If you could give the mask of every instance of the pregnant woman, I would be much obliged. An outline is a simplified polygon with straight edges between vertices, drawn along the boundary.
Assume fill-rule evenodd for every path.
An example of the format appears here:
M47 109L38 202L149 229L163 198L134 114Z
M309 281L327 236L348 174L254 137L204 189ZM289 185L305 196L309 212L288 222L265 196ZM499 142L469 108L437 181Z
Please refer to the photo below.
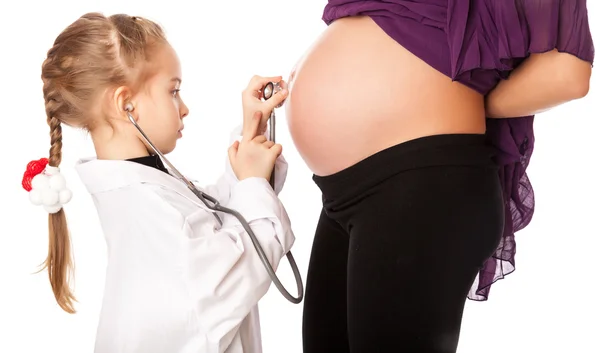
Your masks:
M367 1L329 0L322 17L329 27L301 59L292 74L287 108L288 126L297 149L314 174L314 180L322 192L323 207L314 240L308 273L303 320L303 352L365 353L398 352L452 353L457 349L465 299L486 300L492 283L514 270L514 233L527 225L533 213L533 192L525 172L533 149L533 114L587 95L594 53L585 0L407 0Z

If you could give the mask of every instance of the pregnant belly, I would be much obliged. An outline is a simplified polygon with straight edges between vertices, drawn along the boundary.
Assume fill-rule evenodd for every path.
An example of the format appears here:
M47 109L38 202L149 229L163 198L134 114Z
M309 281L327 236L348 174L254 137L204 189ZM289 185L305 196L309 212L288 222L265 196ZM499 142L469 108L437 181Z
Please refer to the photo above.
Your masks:
M286 114L291 136L298 151L313 173L323 176L342 170L379 151L402 142L423 136L448 133L485 133L485 119L483 98L480 94L440 73L406 50L386 34L368 17L341 18L331 24L299 61L290 78L290 93L286 105Z

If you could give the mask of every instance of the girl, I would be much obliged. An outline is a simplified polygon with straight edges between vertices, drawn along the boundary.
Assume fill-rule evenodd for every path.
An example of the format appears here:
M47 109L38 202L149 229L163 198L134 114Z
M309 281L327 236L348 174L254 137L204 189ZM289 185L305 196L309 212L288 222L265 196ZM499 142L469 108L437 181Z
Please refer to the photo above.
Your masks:
M51 284L58 304L72 314L74 297L67 283L67 276L71 268L66 220L62 206L70 197L58 170L61 159L61 124L88 129L98 157L79 161L76 169L93 198L108 245L108 261L105 290L95 347L96 353L209 352L262 352L257 304L270 287L270 280L249 238L236 218L220 213L223 225L219 226L212 214L183 183L171 176L158 157L153 154L127 117L126 106L153 143L165 154L171 152L182 135L183 121L189 112L180 95L181 71L177 55L166 39L159 25L143 18L118 15L107 17L97 13L88 13L66 28L57 38L42 66L43 91L51 139L47 170L32 181L30 198L50 211L49 221L50 237L47 264ZM281 153L281 146L268 141L260 133L265 132L268 113L285 99L286 89L263 103L259 91L269 81L279 81L281 77L257 77L253 78L243 94L244 115L241 139L236 140L229 149L226 171L220 181L204 190L222 204L241 213L250 223L274 268L293 245L294 238L286 211L276 195L282 188L288 167ZM274 167L277 184L274 191L267 181ZM50 189L60 190L52 201Z
M404 352L451 353L456 351L465 299L486 300L492 283L514 270L515 232L527 225L533 215L533 192L525 171L533 150L533 114L587 95L594 53L585 0L328 0L322 15L328 28L298 63L287 100L288 127L298 150L315 175L314 180L323 193L323 208L316 232L307 276L303 331L304 352Z

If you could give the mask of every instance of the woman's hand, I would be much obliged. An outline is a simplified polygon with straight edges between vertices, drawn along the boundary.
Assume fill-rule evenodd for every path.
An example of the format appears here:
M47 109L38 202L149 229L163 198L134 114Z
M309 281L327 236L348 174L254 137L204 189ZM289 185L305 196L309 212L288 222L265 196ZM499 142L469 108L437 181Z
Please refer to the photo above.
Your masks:
M262 112L262 117L259 126L255 133L258 135L264 134L266 130L268 120L272 111L285 100L288 94L287 83L283 81L281 76L269 77L254 76L250 81L247 87L242 93L243 117L243 134L253 129L253 117L256 112ZM279 83L283 89L276 93L268 100L262 101L263 96L262 89L269 82Z
M258 130L263 116L262 112L256 111L253 115L247 127L244 131L241 142L235 141L228 151L231 166L236 176L240 181L247 178L254 177L264 178L268 181L269 180L277 158L282 153L282 146L269 140L263 135L258 134Z

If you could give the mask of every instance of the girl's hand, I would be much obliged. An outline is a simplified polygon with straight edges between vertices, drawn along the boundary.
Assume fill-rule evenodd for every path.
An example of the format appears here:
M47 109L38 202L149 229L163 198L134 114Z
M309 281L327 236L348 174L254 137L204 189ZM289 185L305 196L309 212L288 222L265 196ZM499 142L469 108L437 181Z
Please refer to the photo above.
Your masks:
M269 180L277 158L282 153L282 146L271 141L268 141L264 135L257 134L262 118L262 113L258 110L253 116L242 138L241 142L235 141L228 151L231 166L236 176L240 181L247 178L254 177L264 178L268 181Z
M243 135L252 130L253 123L252 122L255 112L261 112L262 116L255 136L249 137L252 138L257 135L261 135L265 133L270 113L280 104L285 100L288 94L287 83L282 80L282 76L268 77L254 76L250 81L247 87L242 93L243 117ZM262 102L263 94L262 89L269 82L279 83L283 89L276 93L268 100Z

